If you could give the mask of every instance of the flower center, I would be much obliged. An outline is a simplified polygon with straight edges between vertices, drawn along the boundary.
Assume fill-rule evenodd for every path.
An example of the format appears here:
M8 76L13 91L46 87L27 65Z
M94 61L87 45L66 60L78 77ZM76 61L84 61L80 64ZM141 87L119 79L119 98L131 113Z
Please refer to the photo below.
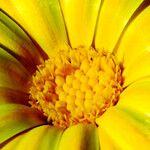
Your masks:
M90 123L95 124L97 118L98 118L106 111L108 107L115 105L118 101L120 93L122 90L121 84L122 82L121 69L119 65L112 54L98 51L92 48L88 49L82 48L72 49L60 51L55 58L49 58L49 60L46 60L44 64L38 66L38 68L35 74L32 78L32 81L29 93L30 93L30 102L31 106L40 110L47 119L48 123L52 124L56 127L62 128L66 128L72 125L79 123Z

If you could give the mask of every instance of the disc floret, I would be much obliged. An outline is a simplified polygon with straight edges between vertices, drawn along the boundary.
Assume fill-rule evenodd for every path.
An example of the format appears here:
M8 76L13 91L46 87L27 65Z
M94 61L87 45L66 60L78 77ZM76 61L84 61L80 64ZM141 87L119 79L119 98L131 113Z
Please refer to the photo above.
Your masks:
M61 128L65 128L78 123L90 123L95 124L96 119L100 117L109 107L115 105L118 101L120 93L122 90L121 84L122 82L121 70L120 66L117 62L114 57L111 53L106 53L101 51L97 51L92 48L88 49L82 48L74 49L63 50L59 52L55 58L49 58L49 60L46 60L44 64L38 66L38 68L35 74L32 78L32 82L30 90L30 102L31 106L36 108L41 111L43 115L47 117L47 121L57 127Z

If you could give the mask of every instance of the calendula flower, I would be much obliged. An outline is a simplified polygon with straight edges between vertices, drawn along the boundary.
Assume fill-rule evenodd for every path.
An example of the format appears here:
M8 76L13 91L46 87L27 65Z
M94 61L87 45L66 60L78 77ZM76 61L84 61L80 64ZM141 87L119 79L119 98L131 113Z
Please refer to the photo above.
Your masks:
M111 150L116 149L127 150L150 149L150 0L57 0L0 0L0 101L0 148L3 150L21 150L25 149L34 150Z

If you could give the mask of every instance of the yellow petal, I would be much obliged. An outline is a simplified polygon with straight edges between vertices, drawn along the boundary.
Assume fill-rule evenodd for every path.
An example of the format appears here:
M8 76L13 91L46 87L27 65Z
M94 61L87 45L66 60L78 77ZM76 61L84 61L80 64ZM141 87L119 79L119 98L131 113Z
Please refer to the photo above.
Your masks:
M115 146L114 142L108 135L100 126L99 129L98 127L99 132L100 146L102 150L115 150L119 149L119 148Z
M112 139L114 145L115 145L119 148L117 149L127 150L131 150L135 149L138 150L145 149L143 150L148 150L150 146L150 137L143 131L145 127L147 132L150 133L149 126L150 128L150 123L149 118L143 117L143 115L140 116L139 113L137 116L132 114L134 114L135 113L136 114L136 112L129 113L122 109L120 109L116 107L117 108L111 108L106 111L100 118L98 121L99 126L103 129L110 139ZM142 125L142 129L141 127Z
M150 76L150 51L146 51L144 52L136 59L131 64L126 67L125 68L123 72L124 82L123 86L125 87L130 84L136 81L137 80Z
M96 48L100 49L104 49L108 51L112 51L115 45L116 44L121 33L128 22L131 16L137 8L142 2L143 0L121 0L104 0L103 4L102 5L99 17L99 20L97 28L96 37L95 42Z
M150 78L146 78L142 80L140 80L132 84L128 87L121 93L119 102L118 102L117 106L114 107L109 109L99 120L99 124L102 129L101 130L105 132L108 136L108 139L112 139L110 140L121 149L143 149L148 150L150 146L150 100L149 102L150 96ZM100 140L101 138L103 139L104 138L100 136Z
M80 46L84 46L88 47L91 45L95 29L96 22L100 5L101 1L102 0L91 0L93 1L85 0L60 0L64 16L68 32L70 41L73 48L79 47Z
M10 140L11 141L5 144L0 145L1 150L14 150L19 142L20 142L21 139L25 137L24 136L27 134L25 133L23 133L19 135L15 138L13 138Z
M120 61L123 61L123 64L125 68L131 65L143 52L150 51L150 17L149 19L150 11L150 7L147 7L144 11L139 14L139 16L137 16L129 26L121 40L119 47L117 51L117 56Z
M4 150L9 150L13 149L18 150L24 150L28 149L35 150L49 150L47 149L53 150L57 150L57 148L59 145L59 141L62 134L62 130L52 127L48 125L44 125L42 126L36 127L33 129L26 132L21 135L20 135L14 139L13 139L1 149Z
M63 48L67 41L66 33L62 15L58 0L50 0L52 1L46 0L42 1L36 0L21 0L23 1L17 0L9 0L5 1L1 1L0 4L1 8L5 11L22 25L28 32L40 45L48 55L49 55L54 52L55 47L62 48Z
M77 124L79 125L72 126L65 130L62 136L60 141L59 150L99 150L99 141L97 127L93 126L95 125Z
M43 61L42 56L42 54L39 54L39 47L36 47L33 42L26 34L12 19L7 16L8 15L3 13L5 12L0 11L0 44L4 45L6 47L10 54L14 55L14 57L17 57L22 64L31 72L35 69L35 66Z
M4 49L0 48L0 87L5 87L15 89L21 91L26 91L27 89L27 85L28 87L27 83L30 77L30 75L26 69L17 60L6 51Z
M36 111L26 106L18 104L2 104L4 105L0 105L0 144L5 141L17 134L26 130L33 127L44 124L45 122L41 117L41 115Z
M27 105L28 103L28 98L29 100L28 94L27 94L23 92L19 91L4 87L0 87L0 104L13 103L23 104Z
M123 91L120 96L120 99L117 105L118 106L130 109L136 112L137 111L147 116L150 116L150 106L149 108L150 104L150 78L146 78L142 80L140 80L132 84Z

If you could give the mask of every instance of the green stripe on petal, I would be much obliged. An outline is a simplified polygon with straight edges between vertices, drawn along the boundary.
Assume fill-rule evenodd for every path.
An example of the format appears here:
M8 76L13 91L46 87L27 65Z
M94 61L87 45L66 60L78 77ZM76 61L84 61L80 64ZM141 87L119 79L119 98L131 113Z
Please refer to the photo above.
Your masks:
M11 139L8 143L1 145L0 146L1 150L14 150L15 149L17 145L20 141L26 134L27 133L22 133L16 136L16 137Z
M0 80L1 78L0 83L0 87L5 87L14 89L22 91L26 91L27 87L28 87L27 83L30 77L29 73L28 72L24 67L23 65L18 62L15 58L5 51L4 49L0 48Z
M140 134L142 134L149 139L149 143L150 141L150 117L145 115L146 114L139 113L139 112L132 109L122 107L118 107L117 110L119 110L120 113L124 115L126 115L127 119L129 119L129 120L135 127L136 128L142 133Z
M97 122L100 127L108 136L108 138L112 140L114 145L120 149L125 150L131 150L135 149L137 150L141 150L141 148L145 150L148 150L150 146L150 138L145 134L143 134L144 132L149 130L142 129L145 128L149 129L143 125L145 124L141 125L144 127L142 128L141 127L137 125L137 121L133 116L133 115L125 113L126 112L121 111L119 107L114 107L109 109L99 118L99 119ZM145 120L145 116L144 118L142 118L140 119ZM147 125L149 126L149 122ZM101 140L101 136L100 134L100 138ZM148 120L150 119L148 118L147 118ZM140 116L138 117L140 118Z
M32 72L35 67L35 65L39 64L42 60L42 58L38 52L38 48L36 47L35 46L31 40L21 28L10 18L5 14L3 13L5 12L0 11L0 43L6 47L7 51L15 56L18 56L18 58L23 65L30 71Z
M21 0L23 1L18 0L12 1L14 0L9 0L6 2L1 2L0 4L2 8L3 9L16 20L25 28L28 32L37 42L48 55L50 55L54 52L55 48L58 48L62 49L67 42L67 37L63 20L63 15L62 17L61 11L58 0L49 0L51 1L46 0L42 1L36 0Z
M95 29L97 18L101 2L101 0L91 0L93 1L87 0L60 0L60 1L62 8L68 32L71 45L74 48L81 46L83 46L87 47L91 46Z
M7 140L15 135L33 127L40 125L45 124L45 121L42 119L40 114L36 111L26 106L18 104L3 104L5 105L0 105L0 143L1 143Z
M53 150L57 150L59 145L59 141L61 137L63 130L49 126L50 125L44 125L42 126L36 127L20 135L19 135L6 144L2 149L3 150L11 150L9 149L22 150L30 149L35 150L49 150L47 149ZM31 143L32 140L32 145Z
M13 150L13 148L16 150L24 150L28 149L35 150L49 150L47 149L53 150L57 150L57 148L59 145L59 141L62 134L62 130L52 127L48 125L42 125L44 126L35 127L34 129L30 130L29 131L18 136L14 139L5 145L2 150L9 150L10 146ZM32 140L32 145L31 143Z
M97 49L104 49L108 51L112 52L124 28L127 24L130 18L134 12L143 1L143 0L104 0L102 7L100 12L98 25L96 34L95 43Z
M59 150L69 150L67 149L76 150L98 150L100 149L99 144L99 140L97 127L93 125L87 124L77 124L79 125L72 126L65 130L60 141Z
M38 2L39 7L42 15L42 17L44 20L46 25L48 25L48 32L50 36L51 40L51 44L52 46L48 49L44 49L48 54L53 55L55 54L55 49L61 49L65 48L68 44L68 39L65 27L64 19L62 13L60 5L59 0L46 0Z
M123 91L120 96L120 99L117 105L114 109L114 110L106 112L106 116L104 113L104 121L102 118L101 123L100 123L101 127L103 126L106 131L111 138L115 141L118 141L111 135L113 135L112 131L108 131L109 125L105 125L110 123L107 121L112 121L112 129L113 131L115 127L113 127L114 126L118 126L118 130L117 127L115 132L120 132L120 135L116 133L121 138L119 139L124 138L124 141L126 141L126 145L128 145L128 148L131 147L134 149L145 149L149 149L150 145L150 115L149 117L150 111L150 83L150 78L144 78L144 79L136 81L136 82L132 84ZM127 137L123 130L128 131ZM115 116L117 116L118 120L114 120ZM131 146L129 146L130 142L131 141L132 141ZM114 124L113 122L117 122L117 124ZM119 131L121 127L122 131ZM105 128L104 126L106 126L106 130Z
M42 138L44 139L42 141L41 139L40 149L43 150L47 150L49 149L54 150L58 150L59 146L59 143L61 139L63 132L63 130L61 129L56 128L51 126L47 126L47 129L45 133L44 133Z

